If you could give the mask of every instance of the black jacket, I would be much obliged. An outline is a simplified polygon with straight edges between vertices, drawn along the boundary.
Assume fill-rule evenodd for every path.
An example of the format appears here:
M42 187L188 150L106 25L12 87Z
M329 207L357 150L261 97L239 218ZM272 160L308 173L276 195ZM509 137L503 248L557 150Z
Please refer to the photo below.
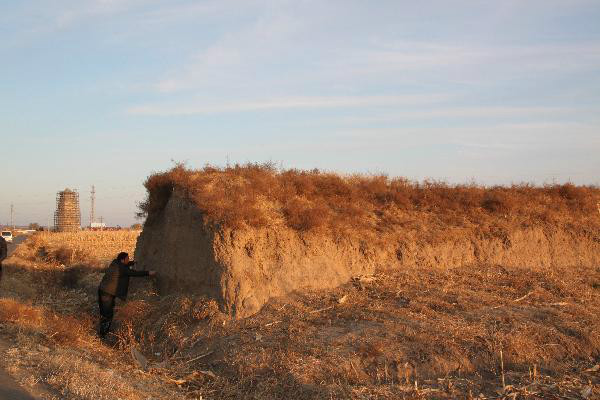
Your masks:
M129 278L132 276L136 277L149 276L149 271L140 271L132 270L131 267L134 263L124 264L116 259L111 262L99 286L99 290L103 292L117 297L123 300L125 300L127 296L129 283Z
M8 253L7 248L7 244L4 238L0 237L0 262L7 258Z

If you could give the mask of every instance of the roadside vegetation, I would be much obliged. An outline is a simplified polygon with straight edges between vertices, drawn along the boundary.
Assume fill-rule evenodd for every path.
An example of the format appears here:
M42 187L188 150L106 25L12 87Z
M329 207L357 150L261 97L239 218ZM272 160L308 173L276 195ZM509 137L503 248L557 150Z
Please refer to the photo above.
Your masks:
M148 399L148 393L155 395L162 393L156 382L145 380L136 375L130 361L124 353L101 344L95 337L96 309L96 291L102 270L118 251L133 251L138 233L122 232L38 233L29 237L5 263L3 277L0 287L0 336L7 348L2 348L3 358L2 365L23 385L42 398L53 399ZM137 388L141 381L145 390ZM175 399L184 397L170 396Z

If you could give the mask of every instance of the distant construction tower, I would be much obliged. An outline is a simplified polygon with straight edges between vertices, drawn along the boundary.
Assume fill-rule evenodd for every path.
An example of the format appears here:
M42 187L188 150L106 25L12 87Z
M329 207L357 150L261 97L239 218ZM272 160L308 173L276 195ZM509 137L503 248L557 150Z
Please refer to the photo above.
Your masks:
M81 218L79 202L79 193L68 188L63 191L57 193L56 200L56 210L54 216L54 224L55 230L60 232L77 231L81 230Z

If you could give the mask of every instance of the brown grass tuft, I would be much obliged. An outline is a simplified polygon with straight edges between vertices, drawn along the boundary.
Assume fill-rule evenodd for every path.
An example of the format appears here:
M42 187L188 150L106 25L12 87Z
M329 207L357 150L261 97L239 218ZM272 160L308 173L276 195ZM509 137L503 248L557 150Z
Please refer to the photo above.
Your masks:
M0 321L5 322L23 322L27 325L32 326L37 326L42 322L43 314L41 310L30 305L21 303L13 299L0 299Z
M148 195L145 201L140 204L140 213L151 218L162 211L174 191L178 191L192 201L206 217L206 222L218 226L233 228L246 226L258 228L282 222L290 228L299 231L326 229L336 232L374 232L402 227L401 215L415 215L424 213L446 225L462 226L466 223L485 225L506 217L515 218L525 224L535 224L582 221L597 216L596 204L600 197L600 189L594 186L576 186L570 183L559 185L533 186L528 184L488 187L473 184L453 185L436 181L412 182L402 178L390 178L384 175L370 176L358 175L344 176L314 170L310 171L294 170L277 171L272 165L251 164L220 168L209 166L199 170L191 170L180 164L169 171L150 175L145 183Z

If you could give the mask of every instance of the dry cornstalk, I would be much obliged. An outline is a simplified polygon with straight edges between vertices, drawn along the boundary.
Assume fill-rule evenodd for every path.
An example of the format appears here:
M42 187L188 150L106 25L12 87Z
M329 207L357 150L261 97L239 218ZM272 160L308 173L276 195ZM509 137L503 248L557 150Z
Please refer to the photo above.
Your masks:
M501 368L502 386L504 390L506 388L505 377L504 367L503 356L503 352L501 347L500 350L500 356Z

